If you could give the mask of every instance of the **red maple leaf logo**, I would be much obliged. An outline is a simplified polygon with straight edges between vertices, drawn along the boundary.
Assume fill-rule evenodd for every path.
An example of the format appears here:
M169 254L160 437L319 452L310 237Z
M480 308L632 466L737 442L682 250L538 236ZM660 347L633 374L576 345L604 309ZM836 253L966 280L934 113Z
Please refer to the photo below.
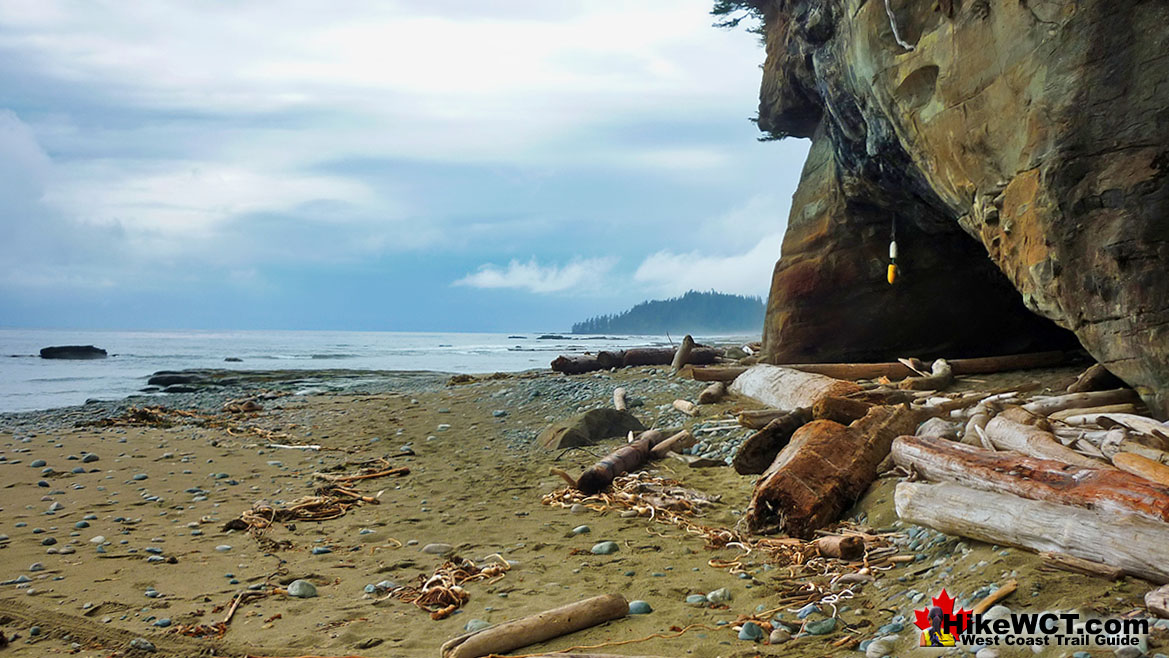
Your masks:
M944 588L940 595L931 600L931 605L940 607L944 615L944 619L957 619L957 632L961 632L967 627L972 611L961 608L956 615L954 609L955 599L949 596ZM915 611L915 625L920 629L925 630L931 627L929 619L929 608Z

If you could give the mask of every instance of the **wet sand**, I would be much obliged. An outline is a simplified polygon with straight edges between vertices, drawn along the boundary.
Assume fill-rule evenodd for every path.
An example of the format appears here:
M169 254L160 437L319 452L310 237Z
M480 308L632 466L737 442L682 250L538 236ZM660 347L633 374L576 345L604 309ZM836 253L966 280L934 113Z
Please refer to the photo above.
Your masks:
M609 591L649 603L653 610L516 652L525 654L641 638L698 623L682 635L595 650L600 652L673 656L863 655L832 644L850 635L860 639L896 635L895 656L916 651L913 612L943 588L963 600L1014 577L1020 589L1003 603L1015 610L1061 609L1123 615L1140 608L1149 584L1131 577L1117 583L1044 568L1038 556L902 526L892 510L893 477L882 478L849 515L861 526L885 532L913 561L892 569L838 602L836 630L772 645L739 640L733 625L739 617L775 607L778 589L791 588L786 569L732 547L709 551L701 538L655 519L543 505L542 497L565 486L549 466L578 473L620 441L560 454L536 447L534 437L551 422L588 408L609 406L612 387L623 386L645 405L632 409L649 427L697 427L745 404L734 400L703 407L703 417L693 420L668 408L675 398L695 399L703 383L672 379L659 367L573 377L542 373L416 388L401 393L293 395L265 401L262 412L232 420L233 433L255 426L268 433L234 436L224 428L191 425L88 427L39 431L26 427L0 434L0 534L0 580L30 579L0 586L0 631L20 635L4 652L13 656L112 656L140 636L164 655L184 656L214 650L214 655L439 656L439 646L474 620L497 623ZM402 453L406 447L416 454L387 459L410 474L358 481L349 486L381 503L358 505L337 519L272 526L261 543L246 531L225 531L222 526L261 500L276 504L314 494L313 472L354 473L365 460ZM469 601L455 614L437 621L412 604L363 590L384 579L403 585L430 573L446 559L421 549L433 543L451 544L454 554L482 563L495 553L514 564L498 582L468 582ZM748 502L754 478L723 468L690 468L678 461L664 459L649 470L721 499L698 520L705 526L734 528ZM287 583L298 577L314 583L320 596L304 599L275 595L242 604L222 638L189 639L172 631L181 625L215 623L236 593L264 583ZM733 598L722 607L687 605L685 597L727 587ZM267 437L285 444L320 444L321 451L267 448ZM708 562L739 558L744 578ZM618 552L596 556L588 550L601 541L617 542ZM700 434L711 444L745 435L738 431ZM1005 376L963 383L966 388L1001 386ZM1039 374L1054 387L1070 373L1046 370ZM1074 650L1051 648L1041 655L1070 656ZM784 610L781 619L800 624L793 610ZM1001 655L1032 655L1032 651L1001 649ZM1158 630L1150 643L1165 645L1165 631ZM92 538L104 536L104 554Z

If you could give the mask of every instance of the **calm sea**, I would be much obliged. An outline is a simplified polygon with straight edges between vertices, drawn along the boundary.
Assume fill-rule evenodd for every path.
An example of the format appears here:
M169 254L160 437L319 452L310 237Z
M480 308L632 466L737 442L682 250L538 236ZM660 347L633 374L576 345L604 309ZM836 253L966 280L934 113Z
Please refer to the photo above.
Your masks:
M566 335L564 339L538 339L541 333L498 334L305 331L91 331L0 329L0 412L45 409L85 403L86 399L119 399L138 391L153 371L198 368L217 368L247 370L290 369L418 370L464 373L511 371L546 368L557 354L669 343L664 336L591 337ZM40 359L38 350L49 345L91 345L107 349L110 358L86 361ZM243 362L224 362L227 357L240 358Z

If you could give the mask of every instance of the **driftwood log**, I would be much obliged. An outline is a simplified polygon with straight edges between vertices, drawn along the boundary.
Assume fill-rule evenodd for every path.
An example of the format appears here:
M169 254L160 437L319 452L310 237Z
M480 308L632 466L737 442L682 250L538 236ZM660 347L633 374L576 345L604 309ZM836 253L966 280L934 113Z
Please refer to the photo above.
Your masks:
M954 378L952 366L945 359L938 359L933 362L929 376L909 377L899 382L898 388L904 390L942 390L953 384Z
M719 402L728 392L727 384L724 382L714 382L702 390L698 397L698 404L711 404Z
M622 387L618 387L614 389L613 396L614 408L619 411L626 411L627 409L626 390Z
M1147 593L1144 599L1147 609L1152 613L1163 618L1169 618L1169 586L1163 586Z
M601 370L607 370L613 368L619 368L623 366L624 352L601 351L595 354L566 355L559 356L551 362L551 370L567 374L579 374Z
M746 410L742 411L737 415L736 419L741 426L751 429L761 429L774 420L792 412L788 410L770 409L761 409L757 410Z
M1002 492L1025 498L1088 509L1115 516L1137 515L1169 524L1169 488L1117 469L1075 466L1056 461L1033 458L1005 452L993 452L936 438L901 436L893 442L892 455L896 464L914 471L927 480L949 482L975 489Z
M695 367L691 365L684 368L681 374L685 375L687 374L693 379L697 381L717 381L730 382L748 369L744 366L717 366Z
M790 412L786 412L772 420L760 430L745 440L734 456L732 465L736 472L743 475L764 473L774 461L776 456L787 446L793 434L812 419L809 409L797 409Z
M1169 582L1169 524L1133 515L1122 515L1029 499L1003 493L977 490L950 483L928 484L917 482L900 482L895 489L895 505L898 515L903 521L933 528L947 534L968 537L985 542L1064 554L1117 567L1130 574L1159 583Z
M834 521L862 495L876 477L879 465L885 458L895 437L914 432L920 415L905 407L873 407L865 417L848 426L826 420L812 421L795 432L791 440L756 484L746 515L747 527L754 532L783 531L794 537L807 538L816 530Z
M1060 553L1041 552L1040 556L1048 566L1061 570L1099 577L1114 581L1124 578L1124 571L1118 568Z
M442 645L441 650L443 658L476 658L510 651L572 633L616 619L622 618L628 614L628 603L624 597L618 594L607 594L586 599L537 614L493 626L453 638Z
M661 432L647 432L641 438L622 446L582 473L576 482L576 488L586 495L591 495L604 490L610 486L614 478L622 474L636 469L647 462L655 445L662 440Z
M559 356L551 362L551 370L567 374L580 374L601 370L634 366L655 365L670 365L674 358L675 350L671 348L636 348L623 351L601 351L593 355L588 354ZM714 364L721 355L721 351L714 348L694 347L688 358L688 362L694 364Z
M828 536L817 538L814 543L820 556L849 560L857 558L864 554L865 543L862 537L858 535L846 535L842 536Z
M813 419L831 420L846 425L858 419L863 418L874 405L870 403L849 398L834 396L825 396L816 401L812 407L812 415Z
M753 399L773 408L789 410L813 406L819 399L828 396L842 397L861 390L857 384L812 373L808 373L776 366L758 365L752 367L735 379L730 387L732 393Z
M1169 466L1132 452L1118 452L1112 456L1112 462L1119 469L1165 487L1169 487Z
M1037 458L1061 461L1068 464L1083 466L1110 468L1108 464L1083 455L1061 444L1054 434L1042 430L1035 426L1022 424L1001 414L988 421L984 432L995 447L1005 450L1012 450L1019 453Z
M683 339L680 346L676 351L671 362L671 370L675 375L684 366L688 363L692 352L695 346L695 342L691 335L687 334Z
M697 442L688 430L683 430L657 443L651 449L650 454L651 458L658 459L665 457L672 452L679 453L683 450L692 446Z
M1024 404L1023 408L1030 412L1043 415L1074 408L1085 408L1139 401L1139 397L1134 390L1125 388L1103 391L1098 391L1075 393L1043 398Z
M1100 364L1094 364L1079 375L1075 381L1065 389L1070 393L1074 393L1114 389L1124 385L1123 381L1118 378Z
M693 403L687 400L677 399L672 404L673 408L682 413L689 416L697 416L699 413L697 406Z
M1060 351L1018 354L1014 355L948 360L953 375L987 374L1007 371L1049 367L1061 364L1066 358L1065 353ZM919 375L916 371L899 362L888 363L835 363L813 364L785 364L785 367L847 380L887 378L891 380L898 380Z

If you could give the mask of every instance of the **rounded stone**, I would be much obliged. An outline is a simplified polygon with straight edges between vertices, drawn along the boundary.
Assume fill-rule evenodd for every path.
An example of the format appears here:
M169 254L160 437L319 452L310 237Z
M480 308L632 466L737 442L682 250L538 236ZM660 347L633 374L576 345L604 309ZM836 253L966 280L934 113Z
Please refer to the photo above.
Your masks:
M892 655L893 649L893 643L883 639L878 639L869 643L865 650L866 658L883 658Z
M770 633L769 640L769 644L780 644L786 642L791 639L791 633L785 629L777 628Z
M311 582L304 580L294 580L288 587L288 595L299 598L311 598L317 596L317 589Z
M733 598L732 593L726 588L720 588L706 594L706 600L712 604L720 604L730 602Z
M148 475L144 473L140 473L133 475L131 479L135 481L141 481L147 479Z
M686 597L685 603L689 605L700 606L704 606L708 603L706 595L702 594L691 594Z
M215 546L215 550L221 552L227 552L233 549L231 545L224 544L222 545Z
M464 630L467 632L476 632L487 628L491 626L491 623L480 619L470 619L464 626Z
M45 467L47 463L44 459L36 459L30 463L30 467L37 468Z
M741 626L738 636L740 640L755 642L761 640L764 636L763 628L754 622L748 621Z
M171 626L172 622L170 618L161 618L152 623L156 627L165 628Z
M591 528L587 525L581 525L572 529L572 534L577 535L582 534L586 534L591 532Z
M41 635L42 629L38 626L33 626L29 628L29 635L34 637Z
M426 545L420 550L424 553L436 555L448 555L453 551L453 547L449 544L441 543L431 543Z
M92 463L97 461L100 459L98 455L90 453L86 453L81 460L84 463Z
M597 555L609 555L618 552L619 548L618 543L611 541L605 541L595 544L590 550L591 553Z
M814 635L826 635L831 633L835 630L836 624L836 618L830 617L828 618L808 623L804 626L804 630L809 634Z
M653 610L649 603L643 600L634 600L629 603L629 614L650 614Z

